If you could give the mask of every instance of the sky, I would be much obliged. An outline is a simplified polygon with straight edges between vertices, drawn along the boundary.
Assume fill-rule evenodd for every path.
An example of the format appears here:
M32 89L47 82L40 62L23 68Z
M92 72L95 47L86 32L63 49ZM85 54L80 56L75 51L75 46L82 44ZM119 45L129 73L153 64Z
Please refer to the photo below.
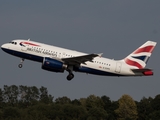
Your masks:
M30 39L34 41L45 43L82 52L89 53L103 53L103 57L119 60L125 57L148 40L152 40L159 43L160 35L160 17L159 13L160 9L160 1L158 0L151 1L151 0L89 0L46 0L48 1L38 0L33 1L29 0L16 0L12 1L6 0L0 0L0 45L1 45L15 39ZM124 94L130 95L133 99L138 101L144 97L154 97L160 93L160 84L159 63L160 59L159 54L160 48L158 43L146 67L154 69L154 76L148 77L117 77L99 76L74 72L75 76L72 81L67 81L66 78L69 72L59 73L49 72L41 69L41 63L25 60L22 70L17 67L21 59L10 55L0 50L1 59L0 76L0 89L5 85L18 85L35 86L39 88L43 86L47 88L49 93L54 96L54 100L59 97L67 96L71 99L85 98L93 94L100 97L104 95L108 96L112 100L117 100Z

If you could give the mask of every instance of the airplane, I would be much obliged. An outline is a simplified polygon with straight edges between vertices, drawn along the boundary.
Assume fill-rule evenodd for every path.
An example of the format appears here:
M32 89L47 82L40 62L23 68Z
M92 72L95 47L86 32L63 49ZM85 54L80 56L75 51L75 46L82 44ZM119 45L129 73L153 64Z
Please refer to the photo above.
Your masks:
M42 64L41 68L48 71L54 72L58 72L62 73L66 70L69 74L68 73L67 80L69 81L73 79L74 77L73 71L78 72L80 72L90 74L108 76L119 76L117 77L124 76L150 76L154 75L152 69L145 68L146 65L157 43L153 41L148 41L138 48L133 52L123 59L122 60L118 60L110 59L102 57L102 53L98 54L92 53L94 54L89 54L76 51L58 47L38 42L32 41L30 39L26 40L22 39L17 39L8 43L2 44L1 49L7 53L17 57L21 57L21 62L17 67L22 68L25 59L34 61L39 62Z

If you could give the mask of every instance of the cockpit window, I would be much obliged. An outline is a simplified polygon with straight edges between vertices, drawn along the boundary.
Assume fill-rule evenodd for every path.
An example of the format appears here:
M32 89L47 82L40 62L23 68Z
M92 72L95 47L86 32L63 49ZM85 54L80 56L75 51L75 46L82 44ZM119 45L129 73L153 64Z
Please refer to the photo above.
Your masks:
M18 43L16 42L8 42L15 45Z

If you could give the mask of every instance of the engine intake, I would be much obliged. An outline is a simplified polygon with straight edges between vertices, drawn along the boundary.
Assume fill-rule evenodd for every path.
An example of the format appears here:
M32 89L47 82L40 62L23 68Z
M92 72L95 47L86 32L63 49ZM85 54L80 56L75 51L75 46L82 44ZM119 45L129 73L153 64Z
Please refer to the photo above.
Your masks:
M54 72L65 72L63 71L67 68L67 64L66 66L62 61L56 59L45 57L42 64L42 69Z

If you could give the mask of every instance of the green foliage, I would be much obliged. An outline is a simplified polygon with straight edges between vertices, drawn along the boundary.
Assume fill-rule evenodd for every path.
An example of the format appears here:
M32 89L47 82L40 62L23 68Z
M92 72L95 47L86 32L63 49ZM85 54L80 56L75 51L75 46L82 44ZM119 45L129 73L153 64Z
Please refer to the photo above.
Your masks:
M3 111L3 118L6 119L19 118L21 118L20 110L18 108L12 107L6 107Z
M40 100L42 103L46 103L47 104L52 103L54 97L50 95L48 95L48 91L47 88L46 88L42 86L40 89Z
M104 109L95 107L93 108L91 108L88 113L88 119L90 119L95 120L93 119L98 120L102 120L107 118L107 113Z
M137 102L138 114L138 118L139 116L138 120L149 120L150 119L149 114L152 113L152 109L151 102L153 99L152 98L148 98L148 99L144 97L139 101L141 102Z
M115 110L115 111L118 116L118 120L124 120L128 119L135 120L137 119L137 113L138 115L137 111L137 107L134 100L128 95L124 95L118 100L119 106L119 108Z
M64 97L60 97L55 100L56 103L59 104L70 104L71 102L70 98L69 98L65 96Z
M118 108L118 102L112 101L111 101L109 97L105 96L102 96L101 99L102 100L104 105L103 106L104 110L106 111L108 115L107 120L115 120L116 119L116 115L114 111L114 110Z
M77 99L72 100L66 96L57 98L53 102L53 96L49 94L47 88L44 87L38 88L34 86L29 87L20 85L21 86L12 85L10 86L4 85L3 89L0 89L0 120L159 120L160 118L160 95L158 95L154 98L148 97L150 98L147 98L143 97L140 101L140 102L135 101L128 95L124 95L117 101L111 101L109 97L105 96L100 97L93 95L88 96L87 98L83 98Z
M87 110L91 110L89 109L94 108L96 107L99 108L103 108L104 104L101 98L94 95L89 95L91 96L87 97L86 102L86 106Z

